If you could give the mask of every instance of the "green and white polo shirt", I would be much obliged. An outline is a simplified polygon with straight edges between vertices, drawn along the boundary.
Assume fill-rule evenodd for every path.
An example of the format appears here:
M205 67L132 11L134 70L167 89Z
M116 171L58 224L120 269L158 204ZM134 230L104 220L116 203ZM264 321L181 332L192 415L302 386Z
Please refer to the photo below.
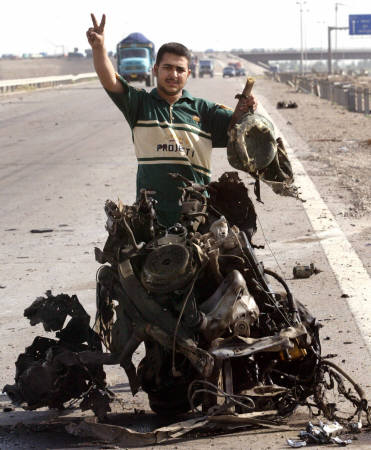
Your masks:
M138 164L137 181L137 196L142 188L155 191L154 197L157 201L156 212L160 223L166 226L171 226L178 220L180 210L179 199L182 192L177 188L183 185L182 181L176 180L167 175L171 172L179 173L192 181L202 184L209 184L211 173L211 152L213 147L227 147L227 130L233 110L221 105L198 98L193 97L184 89L181 98L175 103L171 105L159 96L156 88L149 93L143 89L138 89L130 85L121 77L116 75L123 84L126 92L119 94L107 91L109 96L123 113L131 129Z

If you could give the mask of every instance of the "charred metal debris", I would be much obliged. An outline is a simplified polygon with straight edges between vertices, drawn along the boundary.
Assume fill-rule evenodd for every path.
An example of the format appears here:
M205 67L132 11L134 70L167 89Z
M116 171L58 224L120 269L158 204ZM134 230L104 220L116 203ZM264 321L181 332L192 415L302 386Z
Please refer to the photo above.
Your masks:
M281 101L277 102L276 108L279 109L294 109L298 107L297 103L293 101L289 100L291 101L285 102L287 101Z
M181 426L186 432L196 427L229 429L245 426L278 426L300 405L306 405L314 413L342 423L361 422L370 425L370 408L361 387L339 367L321 355L318 321L301 302L295 299L284 279L257 260L251 238L256 230L256 213L246 187L235 172L226 172L217 181L204 186L193 183L177 174L170 175L183 181L180 222L167 230L157 221L154 202L149 193L143 190L138 201L131 206L107 201L105 205L108 237L103 250L95 249L96 260L101 264L97 274L95 327L90 328L88 315L75 296L47 294L36 299L24 313L32 325L42 323L45 330L56 332L55 340L39 337L17 358L15 384L5 386L4 390L13 402L27 409L36 409L45 406L62 409L75 401L83 409L92 409L101 421L108 414L113 395L107 387L103 365L119 364L126 372L133 395L141 388L147 393L151 409L157 413L172 416L192 411L198 419L191 419L193 425ZM334 391L350 406L350 414L342 416L339 406L331 397ZM145 346L145 356L136 368L131 356L143 341ZM272 287L272 279L282 287L278 291Z

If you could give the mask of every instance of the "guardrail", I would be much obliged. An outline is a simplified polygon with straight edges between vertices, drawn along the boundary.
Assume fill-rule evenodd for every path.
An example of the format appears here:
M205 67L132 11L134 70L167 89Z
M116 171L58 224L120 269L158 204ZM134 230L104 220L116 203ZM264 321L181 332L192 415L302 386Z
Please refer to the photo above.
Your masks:
M307 77L292 73L277 73L265 72L266 76L279 82L287 83L298 91L314 95L345 107L349 111L363 113L367 115L371 114L371 90L368 84L364 83L356 85L350 80L342 81L319 78L313 76Z
M31 88L37 89L38 88L43 88L56 86L64 84L72 84L78 82L87 81L98 78L97 77L96 73L86 73L82 74L74 75L71 74L67 75L53 76L23 79L4 80L0 80L0 93L6 93L19 90Z

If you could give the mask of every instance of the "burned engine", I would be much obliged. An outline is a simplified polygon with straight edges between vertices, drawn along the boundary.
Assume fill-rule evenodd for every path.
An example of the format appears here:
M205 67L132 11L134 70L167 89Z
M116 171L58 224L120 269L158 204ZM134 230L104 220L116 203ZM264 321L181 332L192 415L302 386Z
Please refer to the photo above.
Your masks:
M141 387L148 395L150 407L157 413L172 415L202 408L203 413L215 414L232 410L236 413L273 410L283 417L311 397L316 407L330 419L336 418L335 411L326 400L324 392L331 387L325 377L340 380L336 367L322 359L317 321L302 303L294 299L284 279L257 260L252 239L256 229L256 213L246 187L235 172L227 172L217 181L204 186L193 183L178 174L169 174L183 182L179 223L167 229L157 221L154 202L148 192L142 191L139 200L131 206L107 201L105 205L108 237L103 250L95 248L95 258L101 265L97 272L96 311L94 330L88 326L88 317L76 297L59 299L62 303L55 314L65 316L51 319L55 297L39 298L25 313L33 323L42 322L45 329L58 330L59 341L35 341L17 360L16 383L3 389L15 402L33 409L41 406L60 407L67 401L79 397L83 397L82 408L92 408L100 418L109 410L110 393L106 388L103 365L118 364L126 371L133 396ZM363 392L357 386L358 399L348 394L358 413L369 410ZM34 370L46 379L52 388L45 392L43 381L35 385L31 393L26 387L32 384ZM145 356L136 368L132 361L132 355L142 342L145 346ZM80 384L73 389L67 389L75 371L80 374ZM68 313L72 318L64 329L63 322Z
M167 230L157 222L151 198L145 192L134 206L117 205L109 200L106 204L108 239L103 251L96 249L96 259L103 265L98 273L98 296L96 330L109 350L116 355L127 372L133 392L140 386L148 393L150 404L154 411L162 413L185 412L201 402L205 410L217 403L218 392L195 394L197 385L205 382L217 387L220 377L225 377L223 391L233 404L234 397L262 385L270 386L259 401L280 408L282 413L292 410L299 399L304 400L311 392L311 379L307 374L314 373L320 350L317 322L303 306L295 301L285 281L278 275L266 269L257 261L251 239L256 229L256 213L245 186L235 172L226 173L216 182L203 186L192 183L177 174L171 174L184 182L180 221ZM146 346L146 355L135 372L130 357L143 340ZM274 292L268 280L272 276L281 284L281 292ZM238 401L239 408L251 410L251 396L249 402ZM292 378L306 380L292 391Z

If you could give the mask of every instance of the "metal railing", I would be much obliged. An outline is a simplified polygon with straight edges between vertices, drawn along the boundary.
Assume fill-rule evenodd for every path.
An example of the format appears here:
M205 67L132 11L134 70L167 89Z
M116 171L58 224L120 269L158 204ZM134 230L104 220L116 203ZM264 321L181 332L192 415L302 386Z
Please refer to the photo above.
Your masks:
M72 75L73 74L67 75L53 76L23 79L4 80L0 80L0 93L5 93L32 88L34 89L52 87L64 84L72 84L78 82L87 81L98 78L97 77L96 73L82 73L84 74Z

